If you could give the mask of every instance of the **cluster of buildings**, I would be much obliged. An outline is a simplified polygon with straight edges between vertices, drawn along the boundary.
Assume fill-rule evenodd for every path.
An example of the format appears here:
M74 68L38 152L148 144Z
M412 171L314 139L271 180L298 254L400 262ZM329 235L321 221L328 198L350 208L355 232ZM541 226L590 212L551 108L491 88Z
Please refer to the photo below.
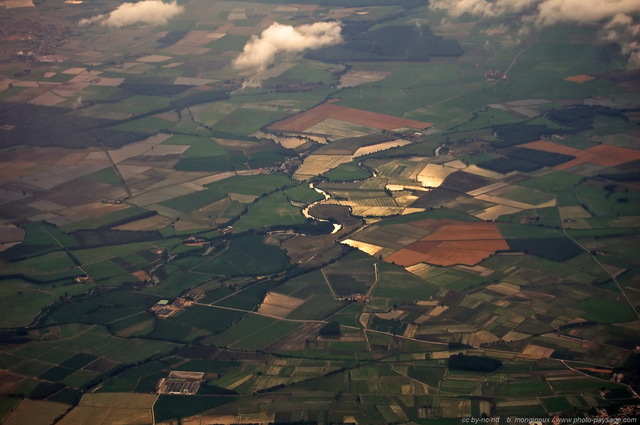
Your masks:
M605 408L596 408L597 413L596 418L592 423L611 424L636 423L638 417L640 417L640 404L631 404L620 407L617 413L613 414L609 414Z
M298 168L303 161L298 157L287 157L283 162L275 164L274 166L260 169L263 174L283 174L292 175Z
M372 297L368 295L356 294L352 294L352 295L336 297L337 300L342 301L349 301L356 302L364 304L371 302L372 298Z
M55 54L58 48L64 44L66 39L73 34L71 27L61 27L51 24L47 24L37 20L31 19L24 19L20 20L10 19L4 19L0 21L0 40L17 41L23 41L23 48L16 52L12 52L15 59L30 62L55 63L64 61L64 57Z
M489 70L484 73L484 78L487 80L491 81L495 81L503 79L508 79L508 75L503 72L499 70Z
M172 302L166 299L163 299L159 301L148 310L153 313L157 316L161 318L165 318L184 308L188 307L192 305L196 302L197 297L188 294L184 296L177 298Z
M203 372L171 371L167 378L161 378L156 386L156 392L159 394L187 395L194 395L197 393L205 374Z

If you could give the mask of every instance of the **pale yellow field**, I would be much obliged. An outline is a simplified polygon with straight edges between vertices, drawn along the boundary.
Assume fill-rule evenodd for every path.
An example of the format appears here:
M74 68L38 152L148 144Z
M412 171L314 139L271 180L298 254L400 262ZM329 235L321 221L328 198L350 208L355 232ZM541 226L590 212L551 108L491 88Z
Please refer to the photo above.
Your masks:
M157 394L113 393L97 393L93 394L85 394L78 405L58 423L64 425L92 425L96 424L105 425L141 425L152 423L152 408L157 398Z
M390 74L389 72L375 71L365 71L351 70L344 74L341 78L339 87L350 87L373 82L379 81L385 78Z
M496 342L501 339L485 330L481 330L470 334L466 334L463 342L469 345L474 346L480 346L480 344Z
M474 216L483 220L495 220L503 215L516 213L521 211L524 209L505 205L495 205L484 210Z
M30 101L30 103L43 106L53 106L63 102L66 100L65 98L56 94L52 92L46 92L38 96Z
M133 197L129 201L130 203L138 206L145 207L184 195L195 192L193 190L178 185L145 192Z
M309 155L295 173L293 177L298 180L305 180L311 177L317 176L326 172L344 163L350 162L352 159L351 155Z
M342 240L341 243L358 249L370 255L374 255L378 252L383 249L383 247L363 242L358 241L351 239Z
M510 207L516 209L529 209L550 207L556 204L555 200L551 200L537 205L533 205L521 202L511 200L497 196L485 194L476 196L476 199L480 200Z
M169 56L159 55L150 55L137 59L137 61L145 63L157 63L166 61L171 59L173 58Z
M251 135L260 138L265 138L273 140L277 143L286 148L293 149L304 144L308 142L304 137L279 136L272 134L263 132L259 131Z
M287 316L295 309L304 303L305 300L289 296L272 291L268 293L258 311L263 314L273 316L285 318Z
M334 118L328 118L323 121L305 130L305 132L326 135L333 139L337 139L362 136L375 133L380 131L374 128L352 123Z
M126 159L141 155L146 154L159 145L170 138L171 134L159 133L142 141L126 145L118 149L108 151L114 163L118 164Z
M435 188L440 186L449 175L456 171L456 168L448 167L443 165L435 164L427 164L420 172L417 177L417 181L421 183L423 186L428 187Z
M525 339L530 338L530 336L531 335L522 333L515 331L512 330L506 334L502 337L503 340L508 342L511 341L517 341Z
M507 296L512 296L520 293L520 288L515 285L507 283L500 283L496 284L488 285L487 289L494 291Z
M504 177L502 174L484 169L481 168L475 165L471 165L465 169L466 172L477 175L485 177L492 179L499 179Z
M528 344L525 348L522 353L523 354L532 357L536 359L548 358L552 354L554 350L553 348L539 346L532 344Z
M393 148L407 145L412 143L410 141L401 139L391 141L362 147L357 150L352 156L357 157L367 155L376 152L382 151Z
M563 220L572 219L574 220L579 219L590 218L593 216L581 206L568 206L564 207L559 207L560 215Z
M174 84L179 85L203 86L215 83L217 81L213 79L200 78L192 77L178 77L174 80Z

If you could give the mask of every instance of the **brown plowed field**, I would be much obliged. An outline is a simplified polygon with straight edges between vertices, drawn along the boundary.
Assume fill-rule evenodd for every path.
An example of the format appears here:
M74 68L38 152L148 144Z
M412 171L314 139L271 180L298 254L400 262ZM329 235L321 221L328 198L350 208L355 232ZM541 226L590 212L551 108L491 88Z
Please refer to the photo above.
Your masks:
M491 239L489 240L468 240L446 241L441 242L438 246L440 248L446 248L460 250L496 251L503 250L508 250L509 246L504 239Z
M453 224L458 223L457 221L448 219L436 220L438 219L422 219L424 220L415 221L408 224L429 230L435 230L445 224Z
M545 151L549 152L562 154L576 156L576 157L580 155L582 151L578 149L563 145L547 141L542 140L528 143L519 146L526 148Z
M449 266L459 264L472 266L489 257L499 250L508 250L509 246L502 236L494 223L479 222L475 223L462 223L451 220L420 220L420 225L435 229L433 233L384 258L388 262L393 262L405 267L420 263L426 263L443 266Z
M394 263L403 267L407 267L415 264L422 263L427 263L427 254L414 251L405 248L397 251L394 253L384 258L384 262L385 261L389 263Z
M437 247L438 247L441 242L437 241L425 241L421 240L423 241L418 241L408 246L406 249L421 253L426 253L432 250Z
M420 129L426 129L433 124L424 122L382 114L336 105L337 99L333 99L323 104L309 110L273 124L268 128L278 131L290 131L303 132L309 128L326 120L331 118L382 130L391 130L404 127L408 127Z
M437 265L444 266L450 266L458 264L468 265L472 265L476 264L492 255L495 251L483 250L482 251L476 250L463 250L444 248L439 247L427 254L426 262Z
M564 80L577 83L583 83L594 79L596 78L586 74L581 74L579 75L578 75L567 77Z
M503 239L497 227L494 223L479 222L475 223L446 224L440 227L433 233L423 238L422 240L435 241L469 240L478 240Z
M565 170L584 163L590 163L607 167L613 167L628 162L640 159L640 151L633 149L602 144L583 150L576 149L546 141L537 141L521 145L522 147L575 156L577 158L554 167L557 170Z

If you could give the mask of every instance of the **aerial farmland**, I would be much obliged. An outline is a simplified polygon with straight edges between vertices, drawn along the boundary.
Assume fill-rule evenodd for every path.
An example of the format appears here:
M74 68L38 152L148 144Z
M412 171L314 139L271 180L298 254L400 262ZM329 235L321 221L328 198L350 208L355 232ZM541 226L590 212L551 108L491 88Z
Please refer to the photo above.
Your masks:
M110 0L5 0L0 9L0 424L94 424L399 424L635 422L640 414L640 108L638 35L640 6L633 2L602 0L595 9L575 10L569 0L533 0L526 2L435 0L305 0L301 2L209 0L117 2Z

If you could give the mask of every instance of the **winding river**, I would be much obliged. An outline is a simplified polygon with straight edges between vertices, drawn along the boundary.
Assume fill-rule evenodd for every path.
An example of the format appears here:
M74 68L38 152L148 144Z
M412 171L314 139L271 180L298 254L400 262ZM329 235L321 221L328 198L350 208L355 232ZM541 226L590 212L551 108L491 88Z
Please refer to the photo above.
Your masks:
M331 199L331 195L328 193L316 187L315 187L313 183L309 183L309 187L324 196L324 200L317 201L309 205L302 210L303 215L307 218L311 218L311 219L323 222L331 222L330 220L318 218L313 216L309 213L310 209L321 202ZM336 223L332 223L334 228L331 234L335 234L343 228L342 224Z

